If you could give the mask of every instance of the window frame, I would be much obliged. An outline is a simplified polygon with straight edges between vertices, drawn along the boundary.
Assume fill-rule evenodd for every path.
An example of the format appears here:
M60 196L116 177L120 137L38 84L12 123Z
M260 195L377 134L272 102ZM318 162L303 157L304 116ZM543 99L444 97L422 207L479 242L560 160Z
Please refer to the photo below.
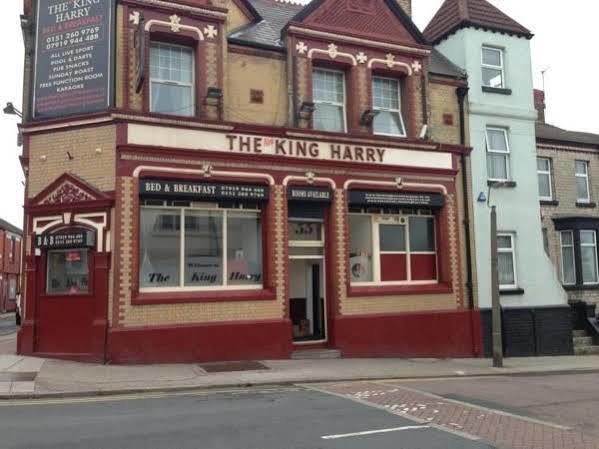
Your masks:
M370 217L371 228L372 260L372 281L358 282L353 282L349 273L349 281L350 287L396 286L438 285L440 283L438 238L437 233L438 216L432 212L430 215L414 213L386 214L382 212L378 213L371 212L369 207L368 212L348 212L348 216L366 216ZM409 221L410 217L428 218L433 220L434 229L433 240L435 251L412 251L410 244L410 229ZM381 254L406 254L406 266L407 280L403 281L381 281L381 271L380 260ZM404 225L405 227L405 251L381 251L380 246L380 225ZM412 280L411 262L411 255L435 255L435 271L436 275L435 279L427 280ZM401 218L405 218L405 224L400 223ZM349 245L348 243L348 261L349 259Z
M569 286L573 286L577 284L576 261L576 253L574 237L574 230L559 230L560 238L560 255L561 277L562 285ZM566 282L565 277L565 273L564 269L565 265L564 260L564 248L572 248L572 267L574 275L574 282ZM572 243L569 245L564 245L564 241L563 234L570 234Z
M504 53L504 49L487 45L483 45L481 52L481 82L482 86L491 88L500 89L506 89L505 68ZM484 68L499 70L501 73L501 86L490 86L485 84L482 78L482 69ZM491 65L484 62L484 54L485 50L487 50L499 52L500 56L500 66Z
M492 126L487 126L485 129L486 149L487 157L486 161L487 167L487 179L491 181L495 181L502 182L510 180L510 158L511 152L508 133L509 133L509 129L500 127ZM498 178L494 178L489 176L489 164L488 157L489 153L499 154L503 155L505 159L506 177L505 179ZM506 146L506 151L502 151L491 149L489 143L490 142L488 131L501 131L503 134Z
M378 135L384 136L401 137L407 137L407 132L404 119L403 120L402 108L401 81L396 78L374 75L373 73L371 83L371 90L373 110L386 112L393 113L397 113L403 130L403 134L382 133L374 131L374 121L373 124L373 134ZM375 79L390 80L397 84L398 109L393 109L375 106L374 101L374 85Z
M197 116L196 107L196 54L197 48L190 45L185 45L157 40L151 40L150 43L148 74L149 81L148 84L148 96L149 102L148 107L148 111L152 113L184 117L193 117ZM154 79L152 76L152 45L157 44L170 47L177 47L191 50L191 85L171 80ZM174 113L156 111L152 109L152 82L156 82L160 84L183 87L188 87L192 90L190 96L192 101L191 108L191 114L185 115Z
M585 200L578 197L578 189L576 189L576 203L591 203L591 196L589 178L589 161L583 160L575 160L575 180L578 178L585 178L587 196ZM577 173L576 167L577 163L583 163L585 168L585 173L581 174Z
M549 196L542 196L540 190L540 182L539 185L539 197L541 201L552 201L554 195L552 183L553 183L552 170L552 166L553 166L551 158L547 157L538 156L536 160L544 160L548 162L548 171L544 170L539 170L538 165L537 166L537 177L539 180L539 176L548 176L549 180Z
M93 257L92 251L90 248L82 247L78 247L74 248L68 248L48 249L45 254L45 264L44 269L45 283L42 295L49 297L56 297L60 296L71 297L78 297L91 296L94 294L93 277L93 268L91 264ZM85 252L87 261L87 290L74 293L70 293L67 291L49 291L50 273L50 255L53 253L67 253L74 251L81 251Z
M315 128L313 123L312 129L316 131L329 132L336 132L347 133L348 129L347 122L347 98L346 75L345 71L341 70L331 69L316 66L312 68L312 101L317 109L318 104L326 104L338 107L342 106L343 128L341 131L332 131L319 129ZM340 74L342 78L342 86L343 102L340 103L336 102L316 100L314 96L313 77L315 71L328 72L333 73Z
M587 286L599 285L599 263L597 249L597 233L595 230L587 229L579 229L580 246L581 268L581 277L582 275L581 284ZM584 264L582 260L582 247L590 247L594 248L595 264L595 275L597 280L594 282L584 282ZM594 243L592 244L588 244L582 243L582 233L588 233L592 234Z
M516 239L515 233L509 232L497 232L497 240L501 237L510 237L510 248L508 249L499 247L499 243L497 242L497 254L504 253L510 253L512 257L513 274L514 282L513 284L503 284L499 283L500 292L507 290L513 290L518 288L518 273L517 266L516 247L515 243ZM498 266L498 280L500 279L499 272L499 263Z
M262 209L253 209L235 208L218 207L218 203L205 203L190 201L189 206L179 205L140 205L139 210L140 218L143 209L164 210L178 210L180 215L179 248L179 285L163 287L141 287L141 256L137 266L138 271L139 293L192 292L241 291L250 290L265 290L265 281L266 269L264 245L264 217ZM222 250L223 260L222 265L223 283L215 286L185 286L185 215L187 210L196 211L214 211L223 212L222 227ZM227 274L228 264L227 252L228 248L227 230L228 226L228 212L251 215L260 218L261 222L262 254L262 279L260 284L234 285L228 285L228 278ZM138 233L139 244L138 251L141 247L141 228Z

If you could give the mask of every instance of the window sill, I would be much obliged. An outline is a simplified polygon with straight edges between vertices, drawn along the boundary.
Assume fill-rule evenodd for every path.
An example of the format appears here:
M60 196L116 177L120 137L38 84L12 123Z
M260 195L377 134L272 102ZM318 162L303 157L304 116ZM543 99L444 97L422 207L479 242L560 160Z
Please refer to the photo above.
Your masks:
M559 201L555 200L540 200L540 205L545 206L557 206L559 205Z
M482 86L482 91L486 93L491 93L503 95L509 95L513 94L511 89L503 88L497 88L486 86Z
M350 287L348 293L348 297L388 296L409 295L432 294L439 294L452 293L453 291L449 285L445 284L428 284L426 285L405 285L383 286L368 286Z
M579 285L562 285L565 291L582 291L587 290L591 291L594 290L599 290L599 284L591 284L587 285L581 284L577 284Z
M524 289L518 288L508 288L510 289L500 290L500 296L515 296L524 295L525 292Z
M513 188L517 187L517 183L514 181L500 181L488 180L487 183L488 187L494 187L499 185L501 183L500 188Z
M576 207L583 208L594 208L596 207L596 203L594 202L576 202Z
M269 289L263 289L261 290L244 290L228 291L222 290L190 292L180 292L174 291L170 292L150 293L138 293L131 301L132 305L146 305L169 304L192 303L223 302L252 301L267 301L276 299L276 291Z

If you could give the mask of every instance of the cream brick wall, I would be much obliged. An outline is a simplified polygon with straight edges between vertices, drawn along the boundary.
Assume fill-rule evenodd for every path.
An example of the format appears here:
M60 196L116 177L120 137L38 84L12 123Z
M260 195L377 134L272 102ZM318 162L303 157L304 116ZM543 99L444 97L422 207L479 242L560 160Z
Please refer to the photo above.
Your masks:
M81 178L96 188L103 191L113 191L115 184L115 163L116 125L106 125L66 131L51 131L31 136L29 149L30 159L28 182L28 194L31 199L66 171ZM67 152L73 156L72 160L68 159ZM101 153L97 153L95 149L101 149Z
M599 211L598 207L590 208L583 208L576 206L577 196L575 178L575 160L589 161L589 179L591 202L599 203L599 156L596 151L572 147L568 149L558 146L544 147L537 147L537 156L551 158L552 170L552 187L554 200L560 203L556 206L542 206L542 226L547 232L550 256L559 279L562 280L561 265L561 249L559 232L556 231L552 218L558 216L585 216L599 218ZM566 292L570 300L581 299L599 304L599 290L582 290L574 291L570 290Z
M460 135L459 132L459 109L456 92L456 87L432 82L429 85L429 91L431 108L430 113L430 135L433 140L445 143L455 144L459 144ZM444 114L451 114L453 118L453 125L445 125L443 121Z

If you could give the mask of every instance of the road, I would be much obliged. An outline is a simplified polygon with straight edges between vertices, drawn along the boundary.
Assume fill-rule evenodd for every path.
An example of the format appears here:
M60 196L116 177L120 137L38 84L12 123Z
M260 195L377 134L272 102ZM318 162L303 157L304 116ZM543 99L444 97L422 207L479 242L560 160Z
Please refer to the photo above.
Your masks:
M15 320L15 314L13 313L6 314L0 315L0 336L11 334L17 331L17 328Z
M487 449L493 446L466 438L348 399L300 387L274 387L191 394L167 395L160 397L128 397L117 400L97 398L18 403L14 405L0 404L0 432L3 449L117 449L339 449Z

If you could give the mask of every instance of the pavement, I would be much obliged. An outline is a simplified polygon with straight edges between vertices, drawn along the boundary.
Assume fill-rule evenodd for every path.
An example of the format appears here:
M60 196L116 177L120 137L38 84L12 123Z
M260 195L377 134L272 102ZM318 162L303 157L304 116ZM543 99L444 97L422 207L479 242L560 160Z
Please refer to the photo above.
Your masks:
M222 372L210 372L219 365L203 364L136 365L112 365L92 364L14 355L15 335L0 337L0 348L13 348L0 356L0 399L7 399L125 394L143 392L178 391L189 391L197 389L258 385L287 384L392 379L416 379L475 376L517 375L543 373L599 372L599 356L536 357L505 359L504 368L492 368L490 359L342 359L261 361L257 364L224 366Z

